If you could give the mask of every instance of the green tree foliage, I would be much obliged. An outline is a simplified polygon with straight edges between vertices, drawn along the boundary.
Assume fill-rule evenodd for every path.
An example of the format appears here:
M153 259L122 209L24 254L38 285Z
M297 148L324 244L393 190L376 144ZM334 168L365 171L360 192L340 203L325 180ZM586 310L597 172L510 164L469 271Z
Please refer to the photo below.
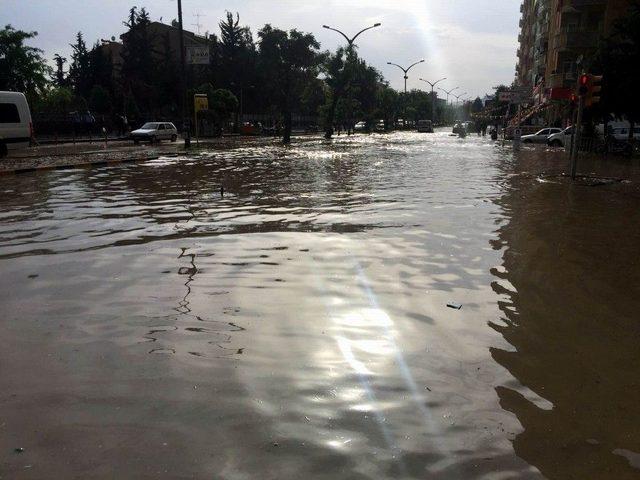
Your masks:
M397 91L385 84L380 84L377 93L377 117L384 120L386 130L396 119L401 107L400 96Z
M319 66L322 58L319 52L319 44L313 35L300 32L294 29L289 32L274 28L270 25L266 25L258 34L260 40L258 65L261 71L270 81L264 86L268 89L272 103L279 107L284 119L284 126L283 143L289 143L291 134L293 109L301 103L306 86L317 78Z
M89 100L89 106L91 110L97 113L102 114L106 114L111 113L111 97L107 89L101 85L97 84L93 86L93 87L90 93Z
M78 31L75 43L70 45L72 48L71 62L69 70L69 81L76 94L87 98L90 92L92 86L92 82L90 70L90 60L88 51L82 33Z
M146 112L152 112L158 103L158 90L154 88L157 70L152 54L155 39L149 30L150 20L148 12L143 8L138 11L136 7L131 7L128 18L124 25L129 29L123 36L123 43L121 81L124 95L127 99L126 104L130 102Z
M52 78L54 83L58 87L63 87L67 85L67 80L65 76L64 69L64 65L67 61L66 57L62 57L58 54L54 54L54 61L56 65L56 68Z
M51 71L42 57L42 50L25 45L25 41L37 37L37 32L27 32L15 29L10 25L6 25L0 32L0 90L18 91L23 92L32 97L43 92L47 84Z

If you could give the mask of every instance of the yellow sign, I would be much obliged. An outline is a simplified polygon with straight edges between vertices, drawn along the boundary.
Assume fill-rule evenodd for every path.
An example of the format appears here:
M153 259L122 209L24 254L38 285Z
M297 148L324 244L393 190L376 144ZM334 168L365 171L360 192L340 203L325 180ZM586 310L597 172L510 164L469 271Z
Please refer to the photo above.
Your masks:
M194 97L194 106L195 112L201 111L204 110L208 110L208 98L206 94L195 94Z

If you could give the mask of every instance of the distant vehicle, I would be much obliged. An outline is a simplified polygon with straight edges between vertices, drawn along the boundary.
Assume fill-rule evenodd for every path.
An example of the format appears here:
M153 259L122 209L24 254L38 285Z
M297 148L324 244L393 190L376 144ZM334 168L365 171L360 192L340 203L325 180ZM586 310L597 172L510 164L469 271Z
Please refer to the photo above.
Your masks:
M319 128L317 125L313 124L310 124L305 127L305 133L317 133L319 132Z
M521 137L522 143L531 143L546 144L549 136L556 133L561 133L563 129L557 128L546 128L542 129L535 133L530 135L525 135Z
M262 126L260 123L244 122L240 127L240 134L249 136L256 135L260 135L262 132Z
M30 144L33 133L32 121L29 107L25 95L22 93L16 92L0 91L0 159L8 155L8 151L28 147Z
M430 120L419 120L417 123L417 131L421 133L434 133L432 121Z
M386 131L385 122L384 120L380 120L376 123L375 127L375 131L378 132L382 132Z
M547 138L547 145L553 147L565 147L567 143L571 141L571 137L574 131L574 127L571 126L560 132L552 134Z
M612 130L612 134L615 139L619 141L627 141L629 138L629 128L627 127L625 128L615 128ZM633 140L640 140L640 127L634 127L633 132Z
M455 134L460 134L463 130L466 133L465 127L463 123L459 122L456 122L453 127L452 133Z
M361 132L366 130L366 122L364 121L360 121L356 123L354 127L354 131L359 131Z
M131 132L130 136L136 145L141 141L145 141L153 143L166 139L176 142L178 133L174 124L167 122L149 122L144 124L141 128Z

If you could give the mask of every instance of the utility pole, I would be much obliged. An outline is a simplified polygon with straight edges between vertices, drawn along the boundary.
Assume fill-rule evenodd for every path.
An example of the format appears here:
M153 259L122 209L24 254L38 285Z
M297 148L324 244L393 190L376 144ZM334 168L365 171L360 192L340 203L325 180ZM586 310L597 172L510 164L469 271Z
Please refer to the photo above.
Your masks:
M184 145L186 149L190 147L190 123L187 114L187 107L188 103L186 84L187 86L186 75L186 65L183 27L182 6L181 0L177 0L178 10L178 20L180 57L181 65L180 95L181 99L181 108L183 120L183 127Z
M431 87L432 112L432 121L435 125L436 118L435 120L435 110L436 110L435 106L436 102L434 92L434 86L441 81L446 80L446 76L445 78L440 79L433 83L427 80L420 78L419 80L429 84Z

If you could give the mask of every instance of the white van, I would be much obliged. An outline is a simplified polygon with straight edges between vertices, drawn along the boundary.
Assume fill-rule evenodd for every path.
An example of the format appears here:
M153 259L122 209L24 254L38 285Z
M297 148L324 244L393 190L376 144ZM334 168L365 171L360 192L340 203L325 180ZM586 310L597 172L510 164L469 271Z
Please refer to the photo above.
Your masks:
M32 121L29 107L25 95L22 93L16 92L0 91L0 158L6 156L9 150L29 147L32 136Z

